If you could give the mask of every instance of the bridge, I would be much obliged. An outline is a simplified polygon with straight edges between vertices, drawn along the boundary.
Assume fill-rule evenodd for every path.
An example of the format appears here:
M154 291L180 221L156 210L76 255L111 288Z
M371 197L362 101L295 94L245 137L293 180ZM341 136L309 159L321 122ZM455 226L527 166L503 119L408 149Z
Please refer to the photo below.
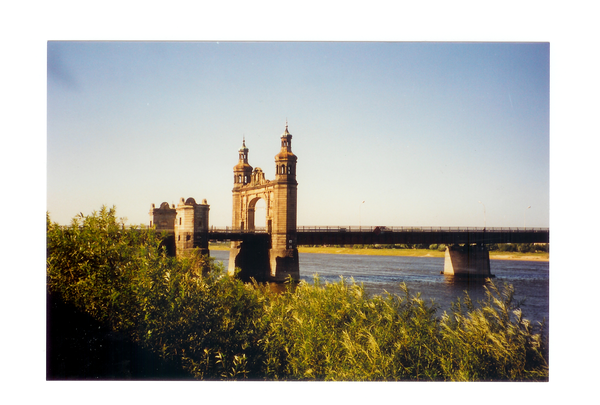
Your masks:
M503 243L549 243L549 228L490 228L456 227L387 227L383 226L371 227L316 227L297 227L295 235L296 245L363 245L426 244L446 244L445 261L443 275L459 277L494 277L490 272L489 253L485 245ZM220 241L236 241L250 248L246 252L236 257L237 261L235 266L244 269L252 268L252 271L240 274L240 278L257 278L261 280L268 280L263 271L257 271L255 265L259 264L258 268L266 269L269 263L266 255L259 254L269 249L270 236L267 228L247 230L225 228L217 229L212 228L206 236L209 240Z
M349 245L360 244L365 245L388 244L443 244L447 245L456 244L487 244L510 243L549 243L549 228L512 228L508 227L488 228L466 227L389 227L381 226L373 227L355 226L340 227L332 226L303 226L296 229L297 245ZM252 230L243 230L224 227L226 228L211 228L208 234L208 239L218 241L245 240L255 235L268 234L267 228L256 228Z
M549 243L549 228L483 228L461 227L427 227L349 226L345 227L297 226L297 188L296 173L297 157L292 152L292 139L287 123L281 138L280 152L275 156L275 180L267 180L259 167L253 168L248 162L248 150L244 137L242 146L238 151L238 162L233 168L232 228L214 228L209 226L209 205L205 199L198 205L193 198L181 199L177 207L164 202L157 209L153 203L150 212L150 226L160 231L165 231L170 235L164 243L171 254L180 255L199 248L202 254L209 254L208 246L209 240L231 241L228 273L235 274L244 279L281 282L290 277L299 281L298 245L341 245L446 244L444 274L449 276L490 277L489 252L485 245L501 243ZM255 206L260 199L265 202L265 228L255 227Z

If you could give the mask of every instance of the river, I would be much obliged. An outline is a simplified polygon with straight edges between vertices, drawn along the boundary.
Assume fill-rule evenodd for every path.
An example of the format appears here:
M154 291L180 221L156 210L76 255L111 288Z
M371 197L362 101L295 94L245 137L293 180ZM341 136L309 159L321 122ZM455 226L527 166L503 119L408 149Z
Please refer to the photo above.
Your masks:
M474 302L485 298L484 281L460 281L440 274L444 266L444 258L327 254L299 253L301 279L312 283L314 274L318 274L322 282L336 282L342 277L347 279L352 278L358 283L362 283L369 294L380 294L386 291L393 294L401 294L400 283L406 283L411 294L421 293L421 299L432 300L439 306L438 314L450 308L450 303L463 296L466 290ZM494 283L499 286L505 283L513 285L516 300L525 300L521 306L525 318L533 322L540 322L545 319L549 324L549 262L533 261L490 260L490 268ZM210 255L218 261L222 261L227 269L229 252L213 250Z

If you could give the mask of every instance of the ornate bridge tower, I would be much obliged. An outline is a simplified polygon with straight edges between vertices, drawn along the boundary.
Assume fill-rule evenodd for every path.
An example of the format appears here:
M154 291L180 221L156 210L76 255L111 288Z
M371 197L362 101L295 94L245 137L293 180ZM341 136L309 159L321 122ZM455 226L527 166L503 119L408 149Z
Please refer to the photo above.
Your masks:
M266 180L263 171L258 167L254 169L248 163L248 149L245 144L245 139L239 151L239 161L234 170L233 206L232 225L234 229L249 234L245 240L232 242L229 263L229 273L233 274L236 267L241 269L240 278L254 278L261 281L283 281L290 275L294 280L299 280L299 267L296 230L297 220L297 192L296 169L297 158L292 152L292 138L286 121L286 128L281 137L281 148L275 159L276 176L274 181ZM270 238L265 238L255 232L254 218L256 204L262 198L266 203L266 231Z
M205 198L200 205L196 203L195 199L190 197L186 201L182 197L177 207L164 202L157 209L153 203L150 212L150 227L154 227L159 232L166 231L168 236L164 243L169 254L175 256L183 255L197 248L199 248L202 255L209 255L208 242L209 213L210 207Z

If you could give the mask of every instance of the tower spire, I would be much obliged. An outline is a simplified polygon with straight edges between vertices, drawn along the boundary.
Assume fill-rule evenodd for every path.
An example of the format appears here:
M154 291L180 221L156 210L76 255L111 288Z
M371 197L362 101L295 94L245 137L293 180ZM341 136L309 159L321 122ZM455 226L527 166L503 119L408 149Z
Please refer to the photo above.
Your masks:
M288 125L288 121L286 117L286 122L284 134L283 132L282 137L284 136L291 135L289 134Z
M239 187L245 185L249 182L253 168L248 164L248 153L249 149L245 146L245 134L243 134L243 142L242 146L238 151L239 160L237 165L234 168L234 187Z

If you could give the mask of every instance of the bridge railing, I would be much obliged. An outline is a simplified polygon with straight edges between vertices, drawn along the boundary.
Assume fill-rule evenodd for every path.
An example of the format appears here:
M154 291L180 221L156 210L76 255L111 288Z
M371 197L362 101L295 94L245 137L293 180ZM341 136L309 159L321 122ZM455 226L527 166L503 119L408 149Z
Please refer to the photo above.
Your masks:
M302 226L297 228L297 232L383 232L485 232L548 232L549 228L519 227L488 227L484 228L480 227L398 227L376 226Z
M494 227L490 228L474 227L407 227L363 226L301 226L296 229L297 242L299 245L316 244L337 244L341 245L352 244L428 244L495 243L549 243L549 228ZM243 230L229 227L221 228L211 227L208 233L208 238L216 240L245 240L249 238L259 238L270 237L265 228L256 228L252 230Z
M394 226L390 227L386 226L301 226L297 228L297 232L384 232L485 232L548 232L549 228L529 227L432 227L400 227ZM257 227L253 230L235 228L231 227L211 227L208 232L223 233L243 233L247 234L256 233L267 233L266 227Z
M264 227L255 227L254 230L242 229L230 227L212 227L210 228L209 229L209 233L229 233L244 234L263 233L267 233L267 229Z

